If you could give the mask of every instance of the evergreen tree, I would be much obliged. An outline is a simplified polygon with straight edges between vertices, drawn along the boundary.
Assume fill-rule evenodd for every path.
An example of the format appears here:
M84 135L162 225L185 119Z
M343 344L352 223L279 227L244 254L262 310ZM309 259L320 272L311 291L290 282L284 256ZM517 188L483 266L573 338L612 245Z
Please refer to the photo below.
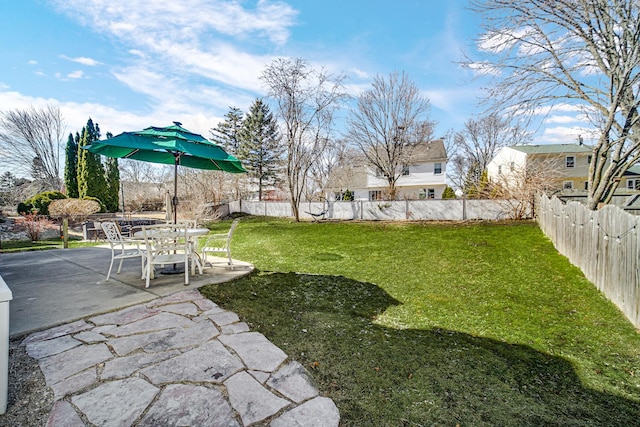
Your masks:
M116 212L119 207L119 200L120 178L118 163L117 158L108 158L105 167L105 175L107 188L107 192L104 198L104 203L108 212Z
M444 192L443 190L442 199L456 199L457 197L454 191L451 187L447 186L446 186Z
M234 156L238 154L239 144L240 146L239 133L243 124L243 114L241 110L236 107L230 107L229 112L225 116L225 121L218 123L217 127L210 130L213 142L223 147L228 152Z
M256 99L247 114L239 134L240 143L236 155L248 171L251 179L258 188L259 200L262 200L263 188L277 183L277 173L280 168L280 163L284 150L277 129L277 124L268 106L260 99Z
M79 137L76 132L77 137L75 141L73 136L70 132L65 151L65 161L64 180L66 191L66 195L70 198L78 198L78 183L77 176L78 149L77 140Z
M89 119L86 126L82 131L78 146L78 194L79 198L94 197L102 201L107 193L107 186L105 178L105 174L100 157L100 155L92 153L82 148L99 139L100 135L99 127L94 125L91 119Z

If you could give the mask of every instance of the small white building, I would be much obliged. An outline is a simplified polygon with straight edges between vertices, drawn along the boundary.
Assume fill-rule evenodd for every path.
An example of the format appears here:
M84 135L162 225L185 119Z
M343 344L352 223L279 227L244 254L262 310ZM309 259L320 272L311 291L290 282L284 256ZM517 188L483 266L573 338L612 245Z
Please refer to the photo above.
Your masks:
M416 148L410 164L406 165L402 170L402 174L396 183L397 199L415 200L420 199L441 199L446 186L446 169L447 157L445 148L442 140L436 140L426 143L419 144ZM348 191L353 194L354 200L363 200L367 201L382 200L388 188L388 181L369 166L340 167L330 176L329 187L334 194L342 194Z

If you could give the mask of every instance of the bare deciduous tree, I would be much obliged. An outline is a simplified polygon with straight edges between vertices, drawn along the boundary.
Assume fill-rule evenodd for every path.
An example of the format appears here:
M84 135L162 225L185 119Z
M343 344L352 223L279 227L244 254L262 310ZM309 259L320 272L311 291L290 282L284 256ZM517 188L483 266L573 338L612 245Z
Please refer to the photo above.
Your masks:
M207 170L200 170L188 168L181 168L179 171L178 192L180 200L178 210L178 216L181 218L195 219L198 223L203 223L218 218L219 212L215 209L224 201L228 201L235 193L233 177L228 174L221 171Z
M320 197L326 197L327 186L334 170L338 167L346 154L347 146L346 141L342 139L337 139L329 142L326 148L316 161L311 165L310 172L311 184L307 195L310 200L318 198L314 196L322 195Z
M288 59L278 58L265 68L261 78L268 88L268 95L275 100L276 106L275 110L281 121L281 133L286 150L285 167L292 211L297 222L299 219L299 208L302 197L307 188L310 168L322 154L330 142L333 129L334 112L347 96L342 83L344 79L343 75L334 76L326 73L323 69L315 70L303 59Z
M349 121L348 135L352 143L360 149L370 167L387 181L389 198L393 200L396 196L395 184L403 172L403 167L409 164L416 144L431 140L435 122L428 119L430 104L428 99L421 95L419 88L405 73L390 73L387 78L379 75L375 77L372 84L373 88L361 94L358 98L357 109L352 111Z
M60 169L60 158L65 130L64 123L60 110L57 106L49 105L41 108L31 107L29 109L6 111L0 113L0 141L3 146L2 153L7 165L13 166L15 171L20 171L46 183L50 189L59 190L61 186Z
M492 197L505 200L505 208L509 210L509 214L512 219L523 219L529 217L533 212L536 196L542 193L548 193L550 189L557 188L558 180L562 179L562 174L558 170L555 164L555 159L551 158L540 158L528 163L524 166L519 167L515 166L506 173L500 175L496 180L491 182L492 192Z
M165 172L155 164L151 163L128 159L119 159L119 167L122 180L138 183L141 182L156 182Z
M473 0L471 8L482 14L486 32L480 37L481 49L488 56L476 61L469 61L467 65L494 77L488 96L495 110L511 110L519 113L530 114L562 102L581 108L596 130L596 141L589 173L588 207L595 210L599 203L609 203L623 173L640 160L640 118L638 114L640 74L640 3L635 0Z
M483 174L486 172L487 166L501 147L529 143L530 137L520 126L511 126L508 119L492 114L482 117L469 119L465 122L463 130L455 133L453 137L455 153L449 153L450 159L448 176L456 187L462 189L466 192L480 187Z

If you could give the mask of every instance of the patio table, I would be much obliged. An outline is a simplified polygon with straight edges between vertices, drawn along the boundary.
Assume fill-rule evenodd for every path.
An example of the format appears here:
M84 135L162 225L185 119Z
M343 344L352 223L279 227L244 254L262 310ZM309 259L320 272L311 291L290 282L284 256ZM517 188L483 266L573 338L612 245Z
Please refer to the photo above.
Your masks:
M210 230L207 228L187 228L186 231L187 238L189 241L189 245L191 249L190 254L190 259L194 261L201 275L204 265L202 261L201 257L197 250L198 237L208 234ZM144 234L142 230L134 232L134 238L144 238Z

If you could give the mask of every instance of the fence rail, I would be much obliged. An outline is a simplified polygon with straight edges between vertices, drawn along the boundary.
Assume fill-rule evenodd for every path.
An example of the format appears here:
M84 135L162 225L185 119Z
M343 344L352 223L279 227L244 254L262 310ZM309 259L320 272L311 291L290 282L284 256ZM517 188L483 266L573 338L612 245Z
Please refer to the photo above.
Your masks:
M559 252L567 257L571 263L580 268L587 278L610 300L619 308L635 327L640 327L640 267L639 260L640 218L627 213L615 206L608 205L597 211L590 210L583 204L576 202L570 202L565 205L557 198L550 199L543 195L538 200L537 212L540 228L552 241Z
M397 201L305 202L300 205L300 219L313 219L323 212L326 219L355 220L491 220L512 219L521 212L522 202L512 200L475 200L454 199L450 200L415 200ZM293 215L289 202L256 201L234 201L229 204L230 213L241 212L254 215L284 217L292 217ZM530 209L525 209L526 215L530 215Z

